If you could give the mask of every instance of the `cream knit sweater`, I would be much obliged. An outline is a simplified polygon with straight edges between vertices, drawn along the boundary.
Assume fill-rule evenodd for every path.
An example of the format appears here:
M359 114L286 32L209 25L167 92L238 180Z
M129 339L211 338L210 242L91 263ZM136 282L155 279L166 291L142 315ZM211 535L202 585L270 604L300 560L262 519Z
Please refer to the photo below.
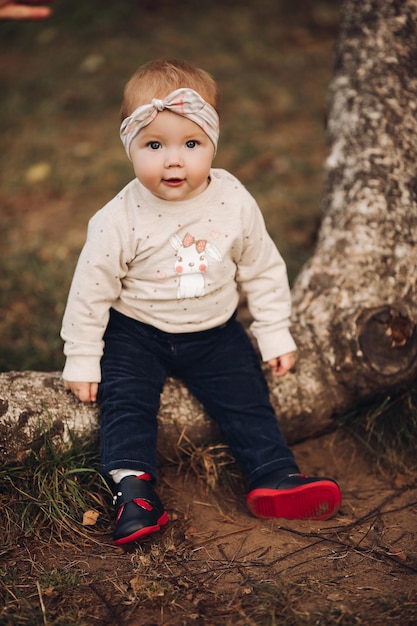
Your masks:
M295 350L295 345L289 330L291 301L285 264L266 230L262 214L254 199L236 178L224 170L212 168L210 185L198 197L182 202L169 202L155 197L135 178L90 220L86 242L79 259L72 283L64 316L61 336L65 342L64 351L67 358L63 376L67 381L100 382L100 361L104 345L103 338L111 307L130 317L170 333L198 332L223 324L232 316L238 304L240 291L246 295L250 312L254 320L251 327L264 361Z

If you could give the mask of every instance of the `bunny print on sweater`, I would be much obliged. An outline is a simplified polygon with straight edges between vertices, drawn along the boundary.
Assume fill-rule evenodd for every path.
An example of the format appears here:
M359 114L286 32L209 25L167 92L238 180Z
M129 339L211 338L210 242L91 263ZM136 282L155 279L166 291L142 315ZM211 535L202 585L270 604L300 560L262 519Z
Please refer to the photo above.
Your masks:
M177 295L177 299L192 298L196 298L205 295L205 285L204 274L208 267L208 257L220 262L222 259L220 252L213 244L204 239L196 240L190 233L186 233L182 241L178 235L172 235L169 240L170 243L176 252L175 265L175 270L179 277L179 283Z

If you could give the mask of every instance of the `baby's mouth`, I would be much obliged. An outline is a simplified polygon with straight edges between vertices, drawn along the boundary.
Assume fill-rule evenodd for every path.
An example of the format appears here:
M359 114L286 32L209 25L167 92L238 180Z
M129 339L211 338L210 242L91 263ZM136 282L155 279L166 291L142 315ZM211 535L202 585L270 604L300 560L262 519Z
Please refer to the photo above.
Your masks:
M165 184L169 185L170 186L177 186L181 185L184 181L184 179L180 178L172 177L174 178L164 179Z

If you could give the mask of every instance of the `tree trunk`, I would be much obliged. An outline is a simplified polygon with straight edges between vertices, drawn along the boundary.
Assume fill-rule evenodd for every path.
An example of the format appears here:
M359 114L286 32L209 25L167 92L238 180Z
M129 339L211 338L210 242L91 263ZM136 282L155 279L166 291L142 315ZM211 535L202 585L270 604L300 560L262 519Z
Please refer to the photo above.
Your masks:
M297 372L276 384L273 393L279 397L283 425L288 434L300 427L300 415L310 416L316 425L326 422L329 416L352 408L370 397L385 394L414 379L417 371L416 299L417 223L417 2L413 0L346 0L344 8L333 79L329 89L328 135L331 150L327 159L322 222L314 255L302 270L293 288L293 331L300 350Z
M38 452L45 443L45 435L47 431L57 445L70 441L72 435L86 435L97 431L99 410L96 404L79 402L73 394L65 390L60 372L41 372L28 371L0 373L0 461L2 465L23 461L25 457L33 451ZM195 446L221 441L220 434L213 421L208 418L202 407L179 381L169 379L163 391L159 416L158 452L161 461L178 459L182 448L188 447L190 441Z

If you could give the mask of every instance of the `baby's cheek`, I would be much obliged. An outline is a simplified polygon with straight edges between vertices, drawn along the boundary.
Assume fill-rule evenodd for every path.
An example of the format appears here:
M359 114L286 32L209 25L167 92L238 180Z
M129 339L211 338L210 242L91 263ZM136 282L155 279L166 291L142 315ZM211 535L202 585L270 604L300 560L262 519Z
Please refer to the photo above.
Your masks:
M205 272L207 268L207 265L203 263L199 265L199 268L200 272Z
M175 268L176 273L182 273L183 271L183 266L179 265L178 264Z

